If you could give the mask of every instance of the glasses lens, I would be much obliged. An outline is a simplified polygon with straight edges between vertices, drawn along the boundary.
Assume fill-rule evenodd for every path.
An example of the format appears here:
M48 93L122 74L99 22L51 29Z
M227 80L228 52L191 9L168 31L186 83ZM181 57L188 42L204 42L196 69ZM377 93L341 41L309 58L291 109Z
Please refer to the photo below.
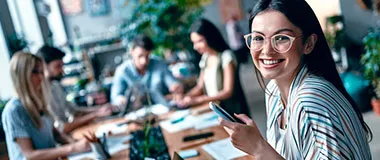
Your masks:
M275 35L272 39L272 41L274 48L277 52L282 53L286 52L290 49L292 41L291 43L291 37L290 37L286 35Z
M247 36L246 41L248 48L250 48L252 50L257 51L261 49L264 43L265 39L265 37L261 35L255 34L249 34L251 35Z

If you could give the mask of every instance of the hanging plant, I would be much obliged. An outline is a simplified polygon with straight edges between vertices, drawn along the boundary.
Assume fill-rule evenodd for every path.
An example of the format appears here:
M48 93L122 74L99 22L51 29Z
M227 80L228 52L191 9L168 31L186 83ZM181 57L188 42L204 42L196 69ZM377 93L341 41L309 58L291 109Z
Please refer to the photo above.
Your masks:
M172 51L181 50L190 50L192 46L188 31L192 23L199 17L203 10L199 0L186 1L184 0L146 0L141 2L135 6L132 12L132 16L124 21L120 29L120 33L124 40L124 41L129 42L138 34L144 33L151 38L157 47L153 53L162 56L163 52L161 51L167 49Z
M9 48L12 54L13 54L18 51L20 51L26 48L27 48L28 44L28 43L24 38L24 37L15 33L10 36L8 42L9 40Z

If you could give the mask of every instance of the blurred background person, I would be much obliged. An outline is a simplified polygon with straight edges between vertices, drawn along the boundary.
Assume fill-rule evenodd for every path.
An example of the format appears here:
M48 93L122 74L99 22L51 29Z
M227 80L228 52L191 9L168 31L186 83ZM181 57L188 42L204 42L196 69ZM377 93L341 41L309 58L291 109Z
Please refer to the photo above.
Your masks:
M234 52L236 57L239 64L242 63L248 62L249 54L249 49L245 46L244 35L238 23L238 19L237 15L233 15L235 14L231 15L226 23L226 30L228 41L230 47L233 51Z
M89 151L89 142L86 140L82 140L55 148L56 144L53 133L55 132L53 125L53 121L51 114L48 110L49 99L50 95L48 83L45 79L44 74L44 65L43 60L36 56L29 53L18 52L11 58L10 67L11 76L16 93L16 97L12 98L7 104L2 114L2 122L6 135L6 142L8 150L9 159L55 159L75 153Z
M190 34L190 38L193 43L193 47L198 53L202 54L202 57L199 66L201 70L198 80L197 85L185 94L184 98L178 101L178 105L184 107L204 103L211 101L219 101L222 107L231 113L243 113L249 115L249 109L240 83L240 79L238 74L239 66L237 61L233 53L230 49L217 28L212 23L205 19L199 19L191 25Z
M63 60L62 60L65 55L65 53L58 49L53 47L48 46L44 46L39 49L37 55L45 61L46 65L46 74L50 87L52 95L51 96L50 106L55 122L55 127L64 132L68 133L75 129L88 123L97 118L107 116L111 114L111 105L107 104L100 107L84 107L76 106L72 103L66 100L66 95L60 81L63 77Z
M152 51L154 48L154 43L148 36L144 35L139 35L132 41L132 46L130 52L132 59L124 62L116 68L115 74L113 78L113 83L111 89L111 100L113 104L120 106L126 105L127 101L128 101L126 97L125 92L130 88L137 84L144 86L151 93L152 103L159 103L163 104L168 105L167 101L164 99L164 95L171 93L177 94L178 93L183 93L183 87L181 83L176 79L173 76L169 70L167 64L163 61L157 58L153 58L150 56Z

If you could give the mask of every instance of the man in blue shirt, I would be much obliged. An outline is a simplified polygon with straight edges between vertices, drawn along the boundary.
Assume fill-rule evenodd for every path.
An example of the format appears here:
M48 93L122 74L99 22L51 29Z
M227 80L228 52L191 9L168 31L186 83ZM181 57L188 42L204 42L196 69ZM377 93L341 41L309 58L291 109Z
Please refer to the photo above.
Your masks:
M132 59L124 62L116 69L111 90L111 99L112 103L119 106L127 104L127 99L125 95L125 91L131 87L137 84L141 84L149 89L151 97L154 103L164 103L160 97L169 93L183 93L183 87L181 83L175 79L169 70L165 62L159 59L150 57L150 54L154 47L152 40L148 37L144 35L139 35L134 39L132 45L131 52Z

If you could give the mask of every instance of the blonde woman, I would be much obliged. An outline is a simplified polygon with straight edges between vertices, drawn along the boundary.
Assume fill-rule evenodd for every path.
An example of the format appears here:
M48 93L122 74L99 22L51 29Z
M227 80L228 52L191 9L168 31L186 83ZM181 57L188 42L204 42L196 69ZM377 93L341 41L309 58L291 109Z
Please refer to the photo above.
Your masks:
M36 56L29 53L18 52L11 58L10 66L11 76L16 93L16 97L12 98L7 104L2 114L2 121L6 135L6 142L10 159L54 159L74 153L88 151L89 149L89 144L87 140L82 140L69 144L60 146L56 148L56 143L53 136L54 129L53 126L53 121L47 109L49 91L43 72L44 65L42 60Z

